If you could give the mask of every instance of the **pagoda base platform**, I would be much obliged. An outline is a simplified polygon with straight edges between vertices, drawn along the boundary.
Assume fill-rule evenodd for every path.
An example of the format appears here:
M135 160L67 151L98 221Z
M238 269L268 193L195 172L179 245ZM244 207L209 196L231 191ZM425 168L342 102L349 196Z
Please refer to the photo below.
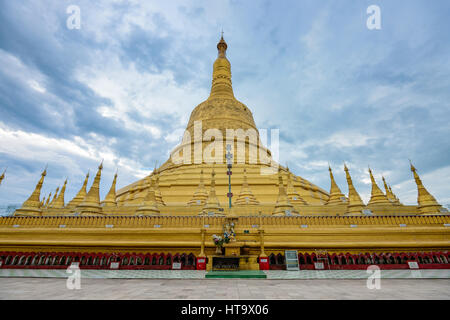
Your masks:
M205 278L243 278L248 279L252 278L265 279L267 278L267 276L263 271L257 270L240 270L238 271L212 271L208 272L205 276Z

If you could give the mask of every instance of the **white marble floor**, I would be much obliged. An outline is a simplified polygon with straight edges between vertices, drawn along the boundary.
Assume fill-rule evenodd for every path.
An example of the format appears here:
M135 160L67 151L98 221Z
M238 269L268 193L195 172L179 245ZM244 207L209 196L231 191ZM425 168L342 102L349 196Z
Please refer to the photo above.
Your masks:
M105 279L204 279L207 271L187 270L81 270L82 278ZM366 279L371 275L365 270L323 270L279 271L271 270L266 272L268 279ZM381 278L390 279L450 279L450 269L444 269L442 270L380 270L380 274ZM70 275L63 269L56 270L44 269L0 269L0 278L17 277L58 278L66 278Z
M11 278L1 277L0 282L0 299L42 299L46 300L59 299L251 299L402 299L443 299L448 300L450 296L450 279L381 279L380 289L367 289L367 279L356 279L352 280L332 279L303 280L295 279L288 280L252 279L118 279L107 279L81 278L81 289L68 290L66 286L66 278Z

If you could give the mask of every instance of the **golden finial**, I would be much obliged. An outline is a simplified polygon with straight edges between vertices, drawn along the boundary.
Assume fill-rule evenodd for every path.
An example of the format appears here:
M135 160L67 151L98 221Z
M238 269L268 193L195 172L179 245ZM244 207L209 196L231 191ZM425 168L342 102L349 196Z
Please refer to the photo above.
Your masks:
M222 36L218 44L217 43L217 48L219 52L218 51L218 56L221 58L225 58L226 54L227 47L227 43L225 41L223 37L223 33L222 32Z
M410 163L410 167L412 172L416 172L416 169L413 165L411 159L408 159Z

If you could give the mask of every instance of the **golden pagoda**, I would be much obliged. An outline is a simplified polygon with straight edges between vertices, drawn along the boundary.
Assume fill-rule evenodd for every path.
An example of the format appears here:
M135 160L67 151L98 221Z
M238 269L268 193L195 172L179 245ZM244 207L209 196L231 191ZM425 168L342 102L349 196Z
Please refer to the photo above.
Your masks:
M218 55L213 65L211 90L208 98L193 109L180 144L174 148L169 159L143 178L116 190L117 172L105 198L101 201L99 192L103 161L88 192L87 187L89 172L76 196L66 204L64 198L67 179L60 193L56 192L50 205L51 194L40 201L40 194L46 171L42 172L40 180L31 195L11 217L0 217L0 257L19 252L26 254L46 254L54 256L58 252L81 258L94 254L100 257L119 259L121 268L133 269L171 268L174 257L196 257L192 263L182 267L212 270L214 256L223 254L211 239L214 234L233 234L233 241L224 245L225 257L239 257L240 269L268 269L262 258L284 255L285 250L296 250L300 253L310 255L317 250L326 250L330 261L332 255L351 255L392 253L398 255L402 252L414 255L427 250L446 252L450 247L450 216L424 187L415 168L410 164L418 190L418 205L403 205L383 178L386 194L380 190L370 168L369 173L372 185L371 197L367 207L356 190L346 164L344 166L348 188L347 198L335 181L330 165L328 169L331 183L329 192L294 174L274 160L271 152L263 143L249 108L234 96L231 79L231 65L226 56L228 46L222 36L217 46ZM236 195L231 206L223 206L234 191ZM232 165L233 175L229 174L228 160ZM153 257L158 257L157 265L153 264ZM97 268L110 268L103 264Z
M215 163L215 180L218 200L222 203L227 203L228 178L226 174L225 151L226 144L230 144L236 155L233 160L236 168L233 181L242 181L240 185L233 184L233 188L242 188L244 169L247 173L247 179L251 185L252 194L264 207L263 211L267 213L271 212L277 199L278 189L278 181L277 174L279 165L272 160L271 153L260 141L259 132L254 122L252 113L246 105L236 99L234 95L231 80L231 66L226 56L227 44L222 37L217 45L218 56L213 65L213 72L211 90L209 97L192 111L182 142L171 153L171 158L153 172L157 179L155 186L155 192L159 205L164 205L169 208L159 208L163 211L187 213L185 206L188 202L191 208L188 212L192 214L198 214L196 206L197 200L203 205L201 191L197 194L198 200L194 194L199 187L199 173L213 170L211 164ZM304 179L291 174L290 178L294 180L292 184L298 192L298 198L295 203L321 204L328 196L327 192ZM117 202L124 206L133 202L133 198L140 181L136 181L130 185L117 190ZM282 172L286 174L288 169L281 167ZM227 142L227 136L232 140ZM273 174L264 174L268 172Z

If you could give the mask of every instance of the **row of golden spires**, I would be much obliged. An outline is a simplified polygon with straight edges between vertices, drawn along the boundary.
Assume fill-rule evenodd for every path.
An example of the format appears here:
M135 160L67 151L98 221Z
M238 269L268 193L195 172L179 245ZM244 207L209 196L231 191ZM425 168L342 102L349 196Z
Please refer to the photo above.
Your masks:
M391 186L387 184L386 179L382 177L385 193L379 188L376 182L371 169L368 168L372 186L370 201L365 205L354 186L348 168L344 162L344 168L348 185L348 198L342 193L334 178L330 165L329 170L331 183L330 190L330 196L324 205L330 206L337 205L343 205L347 206L346 214L361 214L365 208L370 209L379 206L403 206L399 199L393 192ZM278 183L279 189L278 196L273 213L274 215L299 214L298 209L295 205L309 205L295 189L292 183L289 169L287 167L287 185L284 184L281 167L278 171ZM211 175L211 188L208 196L203 179L203 170L201 170L200 177L200 183L192 198L187 204L191 206L198 205L203 205L203 213L212 212L216 212L220 209L220 204L215 193L214 168ZM419 177L415 168L411 162L411 170L413 173L418 190L418 205L419 213L425 214L432 213L438 213L442 211L442 207L428 191L424 187ZM243 183L235 205L258 205L259 201L255 197L251 191L247 181L246 170L244 168Z
M60 191L58 186L52 199L52 193L40 200L40 195L47 168L45 168L32 194L23 204L21 208L16 210L15 215L41 215L42 210L54 211L60 209L68 209L73 213L81 215L93 215L102 214L102 207L117 207L136 199L136 195L147 189L138 208L135 213L136 215L159 214L158 206L165 205L159 186L159 172L154 171L146 179L142 179L138 184L130 189L127 195L117 202L116 189L117 171L115 174L111 187L104 200L100 202L99 187L103 162L99 166L91 187L87 193L88 172L81 188L74 198L66 204L64 199L67 182L67 178ZM344 195L335 181L331 167L329 165L329 171L331 183L329 197L324 204L328 206L343 205L347 206L346 214L361 214L364 209L370 209L377 206L401 206L402 204L387 183L384 177L382 177L385 193L378 187L370 167L369 172L372 185L370 201L365 205L353 184L348 168L344 162L344 168L348 186L348 197ZM278 181L279 190L273 213L274 215L299 214L298 206L309 205L295 189L292 183L289 167L286 171L287 179L284 185L281 167L278 171ZM215 189L215 172L213 167L211 174L210 192L206 191L203 175L203 168L200 173L200 181L197 189L194 193L192 198L186 205L191 206L198 206L202 208L201 214L218 213L222 211ZM418 190L418 205L419 213L441 213L442 207L426 189L418 176L416 168L410 163L411 168ZM242 188L234 203L238 206L256 206L260 203L253 194L247 180L246 170L244 167ZM6 169L0 177L0 183L4 178Z
M117 171L115 174L111 187L104 200L100 202L99 188L101 176L101 172L103 168L103 162L99 165L97 173L88 192L87 185L89 177L89 171L81 188L74 198L65 205L65 193L67 182L67 178L60 192L58 186L52 199L52 192L47 196L40 200L41 191L44 180L47 173L47 168L45 168L32 194L14 214L18 216L22 215L27 216L31 215L40 216L43 210L51 212L63 209L67 209L76 215L96 215L103 214L103 208L108 207L114 207L118 206L116 194ZM164 205L158 183L154 187L153 178L156 173L154 171L151 176L147 177L147 186L141 185L137 186L143 188L147 187L147 193L144 198L142 205L137 211L138 214L147 214L160 213L157 208L158 204ZM130 192L131 195L137 189L133 188ZM159 175L155 180L159 181Z

